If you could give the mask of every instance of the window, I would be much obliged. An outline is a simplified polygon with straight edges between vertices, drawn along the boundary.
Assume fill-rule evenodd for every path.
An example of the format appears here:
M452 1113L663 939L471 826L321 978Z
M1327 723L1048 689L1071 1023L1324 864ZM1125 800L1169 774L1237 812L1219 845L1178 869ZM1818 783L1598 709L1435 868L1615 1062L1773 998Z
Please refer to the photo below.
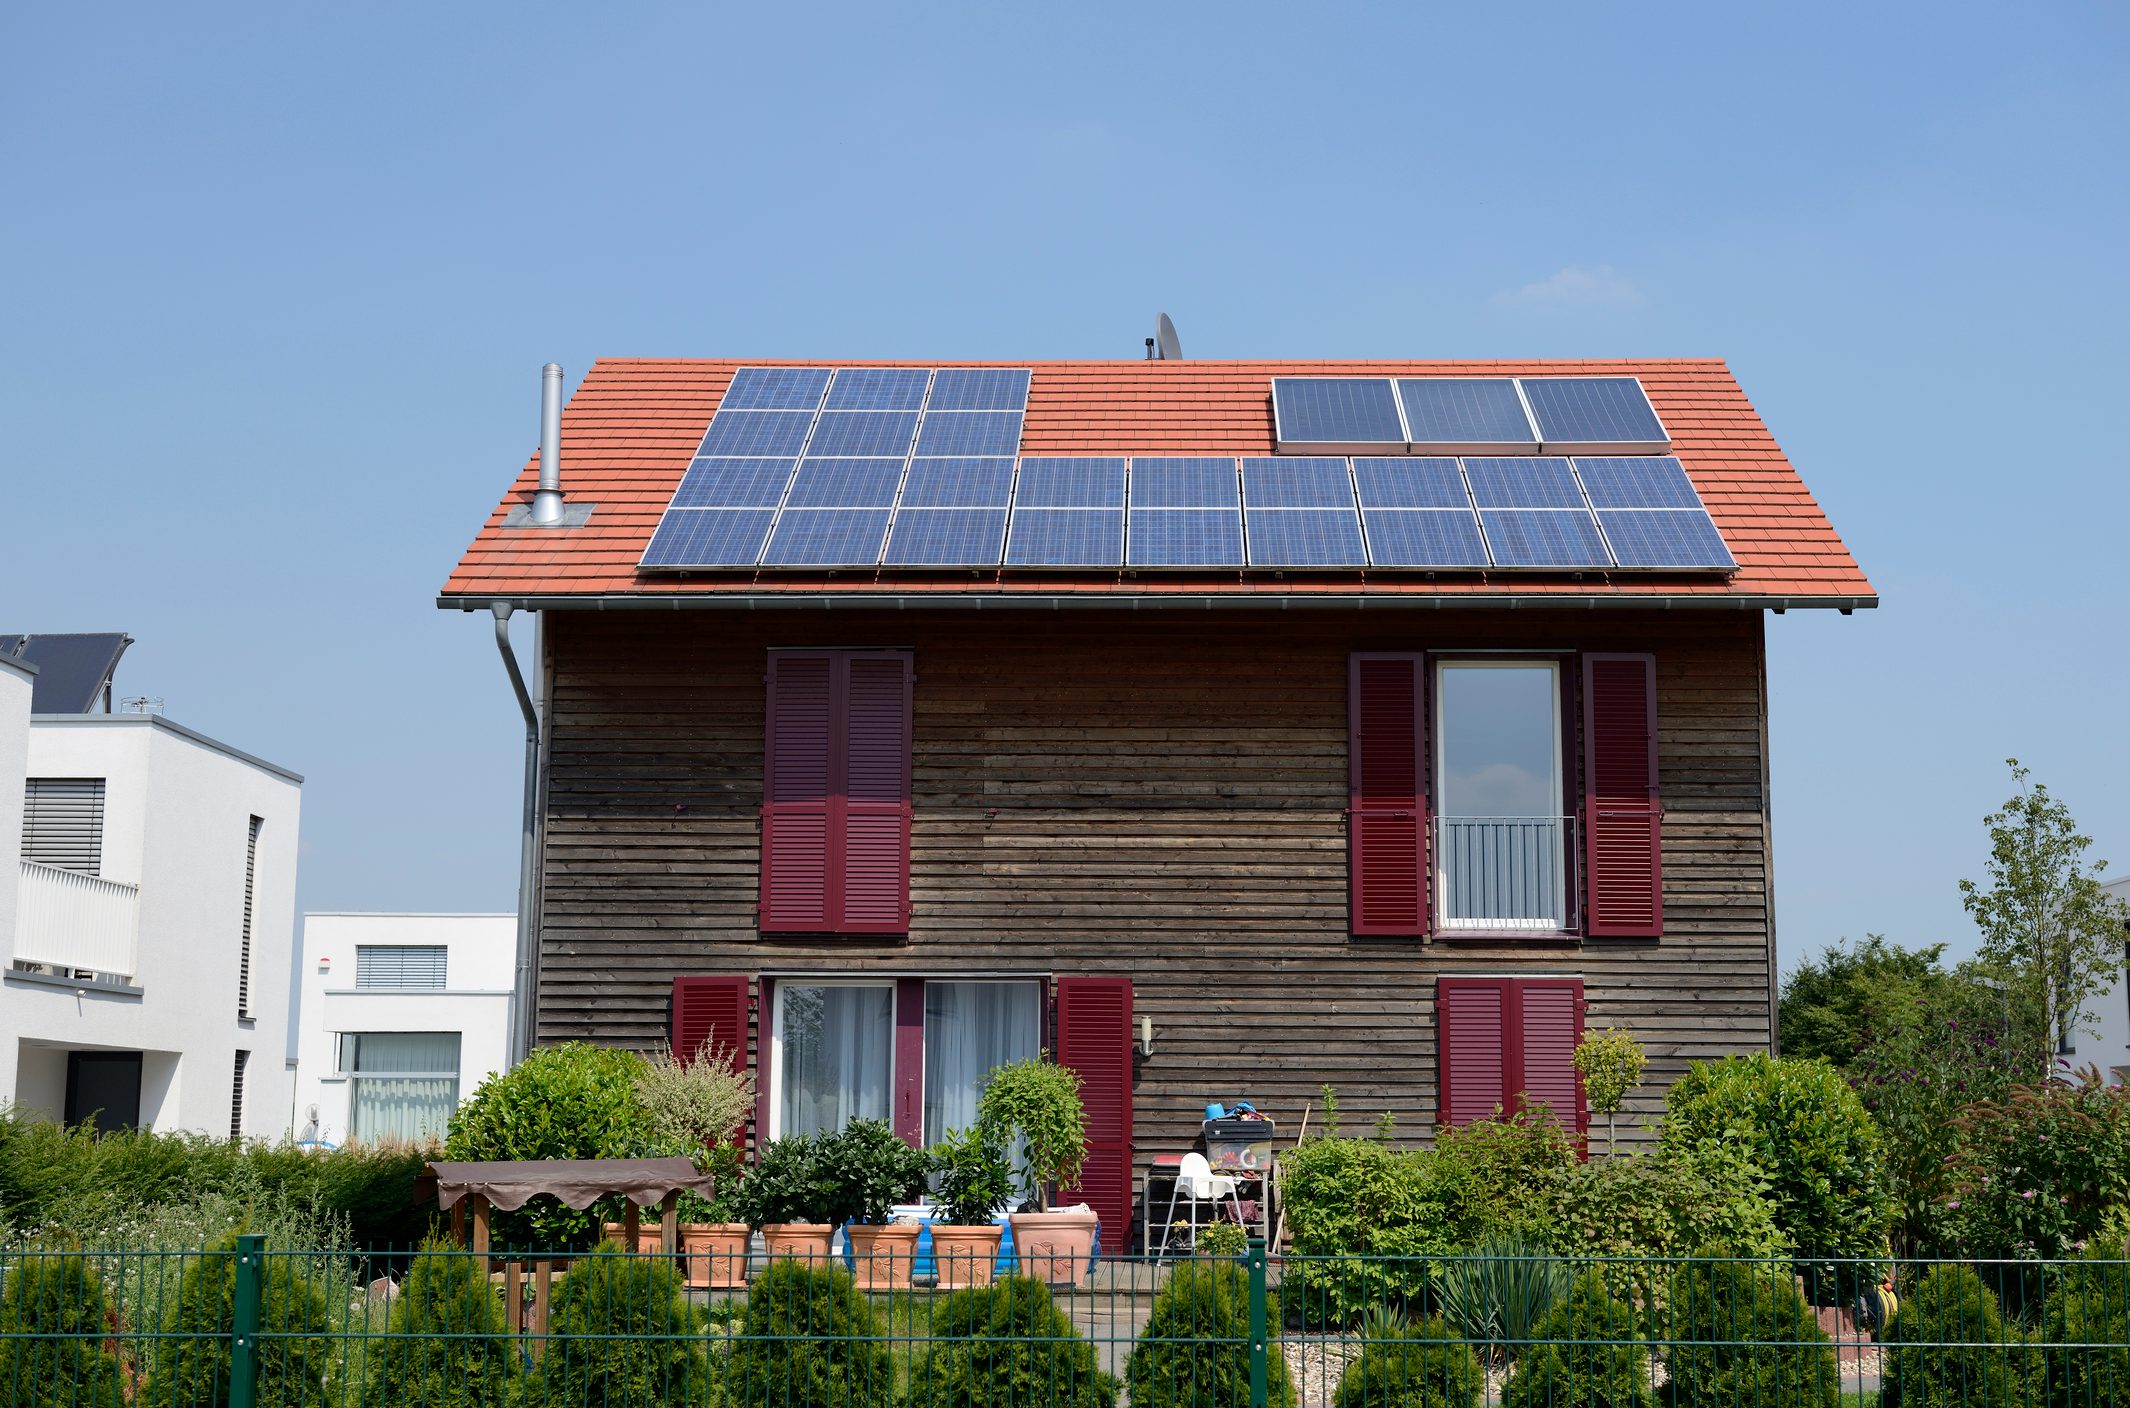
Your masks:
M1041 983L937 981L925 983L923 1142L929 1148L948 1132L965 1128L975 1123L976 1104L984 1076L995 1066L1036 1056L1040 1047Z
M1436 676L1435 840L1438 918L1443 929L1527 929L1559 932L1572 924L1567 872L1570 821L1565 815L1559 668L1548 660L1445 660L1438 664Z
M350 1085L348 1132L350 1139L367 1142L390 1139L419 1140L444 1134L458 1099L461 1034L445 1033L344 1033L340 1038L340 1070Z
M775 992L776 1099L774 1137L838 1131L853 1118L887 1119L890 1114L893 1071L895 987L891 984L841 985L778 983Z
M446 988L448 949L445 945L357 945L355 988L400 991L441 991Z
M1545 1104L1564 1128L1581 1132L1588 1121L1572 1057L1585 1025L1582 982L1565 978L1441 978L1437 983L1439 1086L1438 1123L1458 1125L1533 1105Z
M246 1069L251 1051L239 1049L234 1053L234 1061L229 1139L236 1141L242 1139L246 1088Z
M21 860L94 875L100 874L101 850L106 781L101 778L29 778L25 784Z
M252 815L249 819L241 921L240 963L238 979L238 1016L245 1019L251 1016L249 992L257 855L262 819Z

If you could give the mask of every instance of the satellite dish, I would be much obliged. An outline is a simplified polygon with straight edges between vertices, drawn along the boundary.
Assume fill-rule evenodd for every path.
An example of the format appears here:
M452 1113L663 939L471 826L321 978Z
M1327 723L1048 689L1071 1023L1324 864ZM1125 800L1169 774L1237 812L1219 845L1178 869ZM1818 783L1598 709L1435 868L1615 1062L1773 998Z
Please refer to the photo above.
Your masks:
M1158 358L1162 360L1181 360L1182 356L1176 330L1169 316L1164 312L1157 314L1156 332L1155 339Z

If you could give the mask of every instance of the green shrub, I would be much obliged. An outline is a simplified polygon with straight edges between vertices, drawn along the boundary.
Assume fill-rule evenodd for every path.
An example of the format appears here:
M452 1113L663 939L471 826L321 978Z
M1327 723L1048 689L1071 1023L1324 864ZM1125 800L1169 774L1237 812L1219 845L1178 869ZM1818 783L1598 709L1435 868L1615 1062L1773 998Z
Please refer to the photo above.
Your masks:
M616 1242L606 1241L574 1262L554 1294L549 1337L536 1371L527 1384L526 1401L535 1408L638 1408L642 1405L708 1405L717 1397L704 1347L701 1322L686 1297L683 1281L669 1258L626 1254Z
M1887 1345L1881 1408L2025 1408L2032 1388L2029 1355L2019 1335L2004 1325L1997 1300L1973 1269L1960 1264L1939 1264L1925 1274L1913 1295L1902 1302L1883 1338Z
M188 1260L157 1340L145 1388L136 1401L146 1408L218 1408L230 1401L228 1367L238 1253L235 1236ZM309 1408L329 1402L323 1379L331 1363L328 1305L311 1268L286 1255L267 1254L265 1261L260 1324L265 1333L256 1340L256 1403L277 1408Z
M2014 1087L2003 1101L1979 1101L1967 1107L1954 1125L1960 1137L1948 1164L1954 1232L1964 1256L2046 1260L2065 1256L2097 1234L2108 1212L2130 1198L2130 1089L2105 1085L2090 1067L2075 1086L2060 1082Z
M1839 1408L1839 1371L1834 1349L1786 1266L1738 1260L1700 1259L1688 1265L1671 1286L1669 1382L1661 1397L1671 1408ZM1724 1254L1709 1250L1710 1259Z
M1333 1408L1476 1408L1484 1380L1477 1359L1461 1337L1438 1317L1365 1340L1360 1356L1347 1366L1337 1387Z
M1556 1306L1539 1329L1536 1342L1524 1350L1504 1389L1503 1408L1552 1408L1556 1405L1573 1405L1577 1408L1652 1408L1648 1355L1637 1339L1636 1315L1631 1306L1609 1294L1602 1278L1593 1270L1577 1278L1567 1299Z
M1131 1408L1230 1408L1250 1402L1249 1285L1243 1268L1231 1262L1197 1260L1177 1265L1151 1307L1149 1319L1128 1359L1127 1376ZM1278 1408L1293 1408L1298 1396L1283 1353L1276 1343L1268 1345L1268 1404ZM1267 1324L1279 1323L1277 1296L1271 1296Z
M1019 1408L1040 1403L1045 1408L1111 1408L1117 1399L1117 1381L1097 1368L1093 1346L1081 1337L1070 1319L1055 1306L1049 1286L1031 1277L1013 1276L986 1287L956 1291L939 1302L933 1311L930 1346L923 1360L914 1367L905 1401L907 1408Z
M1200 1226L1197 1230L1194 1251L1202 1255L1231 1257L1244 1255L1248 1250L1249 1232L1240 1224L1222 1219Z
M636 1086L648 1067L643 1058L632 1052L578 1043L539 1048L509 1071L489 1076L453 1116L445 1152L454 1161L627 1158L686 1152L656 1132L638 1100ZM584 1248L597 1239L598 1212L577 1212L543 1196L517 1212L497 1214L493 1230L497 1246L542 1251Z
M2118 1242L2090 1249L2083 1258L2064 1267L2048 1298L2044 1318L2045 1364L2048 1403L2080 1408L2090 1405L2130 1403L2130 1267L2121 1260L2125 1248ZM2056 1348L2065 1344L2103 1345L2107 1348Z
M758 1229L766 1225L786 1223L823 1223L831 1220L838 1195L837 1183L824 1158L824 1139L811 1135L789 1135L770 1142L761 1149L754 1168L728 1200L736 1219Z
M1013 1172L1003 1145L977 1126L947 1133L930 1151L939 1176L936 1192L942 1220L949 1225L988 1226L997 1210L1005 1206L1013 1191Z
M1388 1303L1417 1309L1425 1302L1429 1273L1426 1258L1459 1250L1468 1241L1454 1183L1438 1177L1438 1164L1431 1153L1398 1151L1376 1141L1319 1137L1281 1154L1281 1191L1294 1257L1285 1264L1290 1311L1307 1328L1350 1325L1371 1305Z
M871 1309L848 1272L837 1266L813 1267L790 1259L773 1262L750 1288L744 1325L729 1364L727 1387L732 1408L891 1408L895 1402L893 1361L885 1344L879 1341Z
M1543 1106L1507 1116L1436 1128L1434 1159L1458 1211L1464 1246L1487 1236L1541 1238L1548 1236L1548 1211L1578 1162L1574 1140Z
M1467 1256L1445 1259L1436 1270L1435 1295L1443 1317L1468 1342L1498 1346L1507 1357L1516 1357L1534 1339L1555 1305L1569 1294L1573 1278L1569 1267L1543 1245L1511 1239L1488 1239Z
M116 1325L97 1270L80 1254L32 1251L18 1258L0 1293L0 1400L14 1408L119 1408L123 1402L119 1364L104 1338ZM7 1336L53 1336L47 1339L11 1339Z
M367 1359L363 1402L371 1408L416 1404L423 1408L503 1408L516 1386L519 1355L509 1336L504 1307L491 1285L483 1258L464 1253L442 1238L425 1241L409 1268L386 1320L386 1337L366 1341Z
M925 1192L925 1178L932 1164L928 1155L898 1137L886 1120L854 1118L839 1133L823 1136L817 1152L824 1181L832 1191L821 1222L886 1224L892 1205L913 1202Z
M1778 1227L1804 1255L1816 1257L1869 1257L1882 1252L1894 1209L1876 1125L1848 1083L1824 1060L1780 1060L1759 1052L1696 1064L1668 1091L1663 1147L1678 1154L1729 1145L1744 1151L1767 1175Z

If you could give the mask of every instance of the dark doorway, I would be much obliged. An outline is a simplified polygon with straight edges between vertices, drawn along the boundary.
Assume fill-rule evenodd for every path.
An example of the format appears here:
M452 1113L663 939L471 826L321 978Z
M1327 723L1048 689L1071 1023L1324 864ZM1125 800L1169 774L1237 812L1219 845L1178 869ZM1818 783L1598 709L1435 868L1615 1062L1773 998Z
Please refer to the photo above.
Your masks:
M139 1123L142 1074L142 1053L71 1051L68 1056L65 1122L70 1126L87 1125L102 1133L134 1129Z

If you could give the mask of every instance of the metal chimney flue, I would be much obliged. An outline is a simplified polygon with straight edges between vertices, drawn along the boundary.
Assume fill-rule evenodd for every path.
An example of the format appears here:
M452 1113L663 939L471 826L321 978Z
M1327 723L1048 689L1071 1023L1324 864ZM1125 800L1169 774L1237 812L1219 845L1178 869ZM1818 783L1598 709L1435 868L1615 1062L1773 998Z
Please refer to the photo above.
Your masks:
M564 501L560 475L561 419L563 396L563 369L559 364L550 362L542 370L541 425L539 478L529 517L534 524L549 526L561 523L564 515Z

